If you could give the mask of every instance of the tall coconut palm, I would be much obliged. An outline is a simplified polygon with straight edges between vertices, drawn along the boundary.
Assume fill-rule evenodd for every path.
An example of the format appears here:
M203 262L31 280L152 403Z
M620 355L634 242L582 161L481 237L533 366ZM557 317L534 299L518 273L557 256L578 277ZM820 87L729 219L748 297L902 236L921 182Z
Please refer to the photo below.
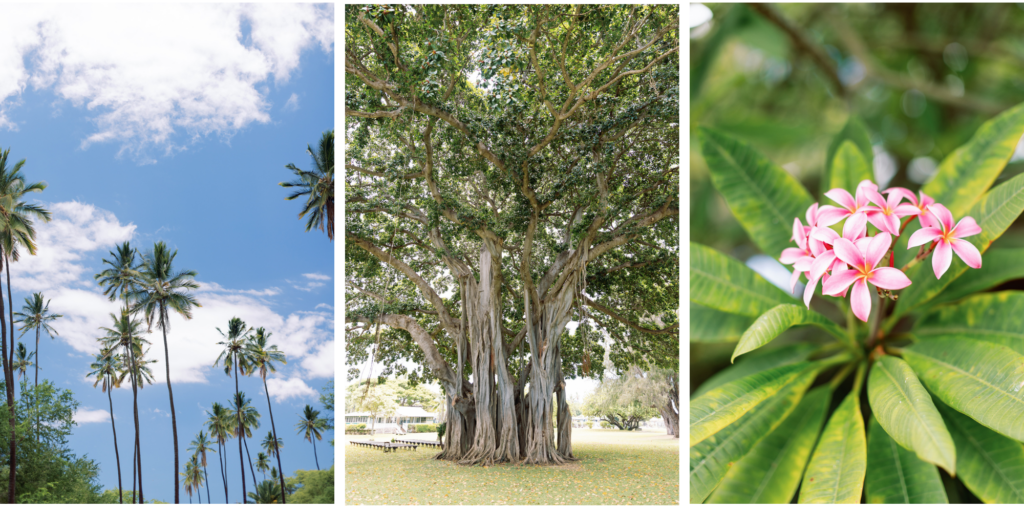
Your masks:
M25 379L29 367L33 366L32 359L34 352L29 353L23 343L19 342L17 345L16 354L16 359L13 366L23 380Z
M104 345L104 350L111 353L118 353L126 363L119 376L120 384L127 377L132 386L133 394L133 412L137 412L137 402L138 390L143 387L143 379L152 384L152 374L148 367L143 373L139 366L149 363L155 363L155 360L146 361L145 356L149 349L143 347L151 343L143 337L141 321L132 319L128 309L124 306L119 315L109 314L112 321L112 328L100 327L104 335L99 339ZM142 495L141 470L139 443L139 432L136 428L135 442L132 465L133 471L133 491L136 485L135 476L138 468L140 499Z
M251 404L251 399L245 397L245 392L239 392L233 397L235 408L231 411L233 416L238 416L238 410L241 410L241 423L234 424L234 432L236 436L241 437L249 463L254 485L258 483L256 479L254 470L246 439L252 437L252 429L258 429L260 425L259 419L261 415Z
M208 417L205 423L208 431L213 439L215 439L220 449L218 453L218 460L221 471L225 494L225 503L228 503L228 486L226 478L226 469L223 455L227 440L231 437L232 433L230 412L220 404L215 402L208 413ZM244 481L244 471L242 475Z
M248 492L248 501L245 503L262 504L273 504L280 503L280 499L283 494L276 482L272 480L264 480L257 485L254 492Z
M210 439L206 436L205 432L201 430L190 444L190 448L199 459L204 473L204 480L208 481L207 462L207 452L218 452L211 445ZM211 503L210 498L209 487L207 485L208 503Z
M213 364L214 368L223 362L224 371L230 378L233 368L234 372L236 400L239 392L238 375L240 369L243 375L247 373L250 368L245 342L247 337L252 329L246 326L245 322L235 316L229 320L227 333L217 328L223 339L216 343L224 347L222 352ZM246 492L246 482L244 476L244 460L242 454L243 435L238 435L239 456L242 479L243 503L245 502ZM241 408L237 407L233 411L237 416L235 422L236 426L243 423L242 412Z
M30 297L26 297L21 312L14 313L15 321L22 324L20 337L34 329L36 337L35 353L35 390L38 390L38 378L39 366L38 362L39 344L41 332L45 331L52 340L59 334L49 323L63 316L59 314L51 314L48 309L49 300L44 301L43 293L37 292ZM36 415L36 436L38 441L39 430L38 409ZM34 396L33 403L36 410L38 406L36 396Z
M94 370L86 376L95 376L94 389L98 384L102 383L102 391L108 394L108 401L114 441L115 455L118 473L119 503L123 503L123 493L121 473L119 458L119 452L117 444L116 429L112 407L111 389L118 385L117 372L121 369L122 361L114 355L101 353L96 355L96 361L89 366Z
M0 358L3 362L4 376L9 417L9 427L11 432L15 432L16 416L14 401L14 336L13 307L10 283L10 262L19 260L19 247L24 247L31 255L36 253L35 234L31 217L48 223L51 219L50 212L38 205L25 203L21 200L25 193L44 191L47 185L43 182L27 183L20 171L25 163L24 159L8 168L7 163L10 149L0 153L0 254L0 264L7 269L8 306L7 311L11 313L10 322L10 356L7 351L7 317L3 306L2 287L0 290ZM16 436L9 436L8 455L9 468L8 495L9 503L15 503L16 494L15 490L17 461Z
M192 307L202 307L189 291L200 287L193 279L197 273L190 270L176 271L173 267L173 261L178 251L171 252L164 242L156 242L152 251L144 256L141 272L142 282L140 288L131 294L136 299L133 311L142 311L150 329L154 324L162 330L165 356L165 367L172 424L172 431L174 458L175 504L179 504L179 459L175 409L170 371L167 332L170 326L168 314L172 311L176 312L187 320L192 318Z
M315 440L322 440L322 432L326 427L325 420L319 417L320 411L313 409L310 405L306 404L300 420L296 425L296 431L304 435L304 439L311 442L313 447L316 465L319 471L318 459L315 448Z
M273 417L271 401L266 381L268 373L276 373L275 363L288 364L283 352L279 350L276 344L268 345L271 333L260 326L249 339L247 349L253 370L258 370L264 386L272 427L272 431L268 433L267 438L271 441L277 439L276 428ZM280 489L285 489L282 465L276 443L272 452L265 446L269 454L273 455L277 462L280 479ZM282 492L282 504L286 504L284 492Z
M270 460L267 454L261 451L258 454L257 460L255 466L257 470L261 471L264 481L266 478L266 472L270 470L270 466L269 464Z
M293 172L296 178L294 182L279 182L280 186L288 188L294 187L299 189L285 199L291 200L304 196L308 196L302 210L299 214L299 220L309 213L305 231L309 232L312 228L319 228L323 233L326 222L326 231L329 238L333 242L334 232L334 130L324 131L316 152L311 146L307 146L307 153L312 157L313 170L309 171L302 170L290 163L285 167Z
M193 490L195 490L199 496L199 501L201 505L201 494L200 489L203 485L205 481L204 474L197 460L196 454L193 454L186 464L185 471L181 474L184 478L184 483L186 492L189 496L190 504Z
M275 458L279 457L279 453L284 444L282 439L274 437L272 432L269 431L261 443L261 447L265 450L268 455ZM274 471L270 474L276 479L279 471Z
M129 241L116 247L116 252L110 251L110 259L102 259L107 268L93 277L104 290L104 294L110 301L123 300L125 309L130 309L129 297L142 285L142 277L139 271L141 264L136 262L137 250L131 247ZM134 367L134 357L129 357L130 372L133 397L133 414L135 427L133 465L133 491L136 484L135 473L138 469L138 493L139 503L144 503L144 496L142 484L142 473L138 403L138 391L140 387L134 377L138 369ZM128 346L132 344L132 332L129 328L129 335ZM134 491L132 498L134 503L135 497ZM126 347L126 353L130 350Z

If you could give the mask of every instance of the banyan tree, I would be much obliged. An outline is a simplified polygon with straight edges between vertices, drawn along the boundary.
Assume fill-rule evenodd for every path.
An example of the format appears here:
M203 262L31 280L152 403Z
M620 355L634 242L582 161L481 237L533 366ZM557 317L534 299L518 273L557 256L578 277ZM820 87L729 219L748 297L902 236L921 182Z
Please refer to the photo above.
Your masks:
M439 458L470 464L518 463L555 464L573 459L565 380L581 376L600 377L608 360L614 368L655 366L678 369L679 49L678 6L504 6L376 5L346 9L345 243L348 364L377 373L439 382L445 392L446 442Z

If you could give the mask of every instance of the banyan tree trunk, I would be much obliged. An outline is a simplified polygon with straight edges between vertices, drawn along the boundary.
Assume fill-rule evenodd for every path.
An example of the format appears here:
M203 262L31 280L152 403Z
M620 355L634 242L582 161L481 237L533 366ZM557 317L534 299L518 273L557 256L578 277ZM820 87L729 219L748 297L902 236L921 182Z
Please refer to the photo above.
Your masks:
M454 389L447 389L451 386L446 386L445 405L447 418L444 445L441 452L434 459L443 460L458 461L462 459L469 450L474 433L475 420L471 419L475 411L472 402L472 398L468 396L457 397Z
M556 386L556 393L558 409L557 415L558 429L557 447L559 455L568 460L575 460L572 450L571 440L572 426L572 418L570 409L567 403L565 389L565 380L560 370L559 372L559 381Z
M659 408L662 414L667 430L667 434L679 438L680 434L679 430L678 389L678 379L674 376L669 380L670 386L669 394L664 405Z

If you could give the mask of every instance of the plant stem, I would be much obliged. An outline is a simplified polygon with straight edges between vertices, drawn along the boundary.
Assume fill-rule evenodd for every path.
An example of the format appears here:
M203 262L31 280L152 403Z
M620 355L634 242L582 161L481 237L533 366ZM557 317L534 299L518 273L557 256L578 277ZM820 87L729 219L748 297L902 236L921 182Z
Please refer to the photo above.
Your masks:
M856 366L856 362L851 362L851 363L842 368L830 381L828 385L831 391L834 391L845 379L852 371Z
M904 349L900 347L889 346L885 346L885 349L887 353L898 356L902 356Z
M879 308L868 337L865 341L864 345L866 349L870 351L877 342L882 331L881 330L882 320L884 316L887 300L883 297L881 297L878 304Z
M843 341L835 341L822 346L811 355L813 356L823 355L826 353L843 348L847 343Z
M852 349L857 349L856 336L856 327L854 314L851 308L842 303L845 314L848 334L848 340Z
M933 252L938 242L933 242L927 250L923 252L919 251L917 256L912 260L902 267L900 270L905 273L909 269L916 265L919 262L925 259L929 255Z
M845 351L827 358L815 361L820 367L826 367L846 362L855 358L855 354L849 351Z
M866 372L868 364L868 361L865 359L860 362L858 367L854 382L854 386L851 393L855 394L859 394Z

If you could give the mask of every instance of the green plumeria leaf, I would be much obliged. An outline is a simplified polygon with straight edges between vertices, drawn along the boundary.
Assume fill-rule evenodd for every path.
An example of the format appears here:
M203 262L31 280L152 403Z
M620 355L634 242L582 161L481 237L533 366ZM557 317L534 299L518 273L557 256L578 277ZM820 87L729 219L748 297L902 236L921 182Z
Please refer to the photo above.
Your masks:
M737 260L703 245L690 242L690 297L692 301L710 308L738 315L755 317L781 303L799 304L800 302L773 285Z
M872 169L868 159L872 153L864 154L852 140L844 140L838 148L831 162L831 169L827 171L830 187L822 192L836 188L840 188L849 191L855 191L859 183L864 180L874 180Z
M706 503L790 503L798 488L805 468L824 422L831 398L831 390L826 386L820 386L806 393L795 410L785 420L727 472L724 479Z
M798 217L802 218L813 201L812 197L795 178L745 144L714 130L702 127L699 132L703 154L708 166L712 180L716 188L724 197L732 212L751 238L764 253L774 258L779 258L783 249L796 245L791 242L793 220Z
M941 403L936 402L952 436L957 449L959 478L969 490L985 503L1024 503L1024 447L1018 442L992 431L979 423Z
M959 300L972 294L986 290L1008 281L1024 278L1024 248L1013 248L1011 249L991 249L985 253L983 264L981 269L972 269L969 274L969 278L955 280L938 295L930 301L929 305L935 305Z
M802 343L766 349L757 353L741 356L736 363L713 375L698 387L691 395L691 401L709 390L717 388L727 383L767 370L780 367L807 360L815 352L820 349L820 345L808 343Z
M964 342L948 340L937 340L915 344L903 350L903 357L933 394L945 403L995 431L1019 441L1024 441L1024 357L1005 346L979 341Z
M866 504L912 504L949 503L938 469L933 465L921 460L915 453L904 448L891 438L873 416L869 422L867 453L867 471L864 488Z
M817 504L860 503L867 463L865 431L861 414L859 397L852 392L843 401L830 418L823 432L804 475L799 496L799 503Z
M724 428L758 404L775 394L806 371L813 363L802 362L783 367L767 370L726 384L720 387L708 391L690 403L690 447L694 446L716 432Z
M764 401L727 427L721 430L690 449L690 503L702 503L720 483L731 466L742 458L756 445L782 423L798 404L817 374L813 370L804 373L769 399Z
M901 359L891 356L882 356L875 361L868 378L868 398L874 416L892 439L901 446L917 454L920 459L944 468L951 476L956 474L956 448L927 390L921 384L909 365Z
M966 144L958 148L940 163L935 175L921 190L948 208L956 219L968 212L979 198L982 191L987 190L1000 174L1015 151L1017 145L1024 133L1024 102L1004 112L983 124Z
M874 179L872 162L873 152L869 134L858 118L851 116L844 127L829 144L826 155L825 168L821 184L821 195L834 188L842 188L849 191L854 191L862 179ZM845 175L840 172L834 170L837 161L836 156L841 146L848 142L853 144L853 148L859 152L867 167L866 171L847 167ZM850 157L844 157L845 160Z
M973 341L983 341L1006 346L1024 356L1024 291L1013 290L995 293L979 294L958 303L937 308L918 320L912 332L915 338L922 342L939 340L964 342Z
M753 317L738 315L717 310L690 301L690 343L709 343L736 342L754 321Z
M827 318L816 312L809 310L805 306L787 305L779 305L761 315L746 331L740 339L731 358L732 362L740 355L755 350L768 343L793 326L806 325L813 325L823 329L837 339L845 339L848 335L839 326Z
M964 239L972 244L984 254L993 241L999 238L1024 210L1024 174L1020 174L990 190L972 209L969 214L983 230L980 234ZM954 257L951 265L941 280L934 277L930 257L908 270L907 276L914 284L901 293L891 318L890 324L912 309L930 301L970 268L958 257Z

